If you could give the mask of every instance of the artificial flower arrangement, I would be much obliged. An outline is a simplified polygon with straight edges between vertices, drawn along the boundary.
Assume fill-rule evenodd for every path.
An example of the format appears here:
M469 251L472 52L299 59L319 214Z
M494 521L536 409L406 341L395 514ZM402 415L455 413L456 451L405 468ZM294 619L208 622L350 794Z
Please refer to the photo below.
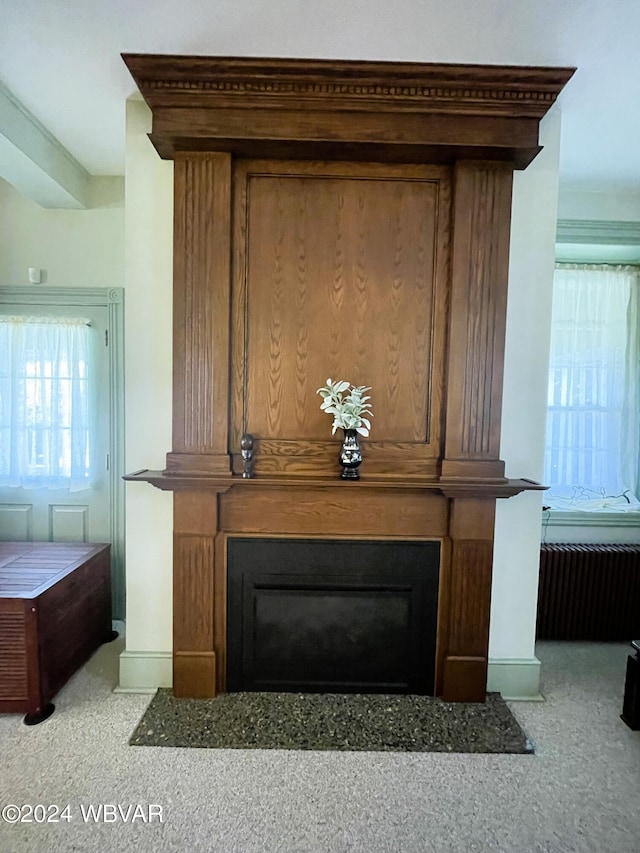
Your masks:
M369 401L371 398L365 393L372 388L368 386L352 386L349 382L341 380L334 382L329 377L325 386L316 391L323 399L320 409L334 416L332 435L340 428L347 430L355 430L361 435L367 437L371 428L370 419L373 415Z

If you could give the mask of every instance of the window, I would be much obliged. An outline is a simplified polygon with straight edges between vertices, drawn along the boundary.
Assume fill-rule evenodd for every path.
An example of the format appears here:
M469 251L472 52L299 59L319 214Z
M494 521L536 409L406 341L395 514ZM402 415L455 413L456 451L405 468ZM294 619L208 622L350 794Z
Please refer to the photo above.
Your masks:
M0 321L0 485L10 486L82 489L90 487L91 458L88 321L75 319L16 317L1 316Z
M638 306L640 287L639 268L598 265L557 264L554 281L546 445L545 450L545 483L550 487L545 500L554 509L638 510L640 418Z

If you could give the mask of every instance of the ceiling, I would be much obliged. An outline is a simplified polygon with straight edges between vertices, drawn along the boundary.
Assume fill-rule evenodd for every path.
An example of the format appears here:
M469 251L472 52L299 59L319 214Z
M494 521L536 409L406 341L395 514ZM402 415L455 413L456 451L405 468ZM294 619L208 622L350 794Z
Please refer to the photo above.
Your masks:
M137 90L119 55L127 52L246 56L304 57L469 63L576 66L578 70L558 101L562 110L561 183L566 189L640 191L640 49L640 0L379 0L215 0L2 0L0 39L0 81L91 175L123 175L125 163L125 100Z

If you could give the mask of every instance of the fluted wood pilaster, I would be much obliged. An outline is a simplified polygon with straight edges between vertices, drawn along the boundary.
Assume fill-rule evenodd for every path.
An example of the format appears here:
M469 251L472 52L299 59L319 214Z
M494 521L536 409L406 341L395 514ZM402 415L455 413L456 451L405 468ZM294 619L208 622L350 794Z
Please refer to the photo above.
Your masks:
M230 281L230 254L231 156L227 153L176 155L174 178L174 321L173 450L167 457L167 470L227 474L230 470L228 451L228 419L229 391L228 372Z
M503 478L505 465L499 459L500 429L508 269L512 176L511 168L502 164L478 162L460 162L455 167L454 184L451 313L448 360L448 381L445 458L442 465L442 477Z

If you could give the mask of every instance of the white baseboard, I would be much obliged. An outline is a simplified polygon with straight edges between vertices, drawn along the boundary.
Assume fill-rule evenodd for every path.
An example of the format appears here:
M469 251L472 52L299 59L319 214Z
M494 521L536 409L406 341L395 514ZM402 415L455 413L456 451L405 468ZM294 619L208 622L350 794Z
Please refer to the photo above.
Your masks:
M159 688L170 688L172 684L172 652L132 651L127 650L120 654L120 677L119 684L114 691L118 693L154 693ZM487 690L491 692L500 692L505 700L544 701L539 691L541 663L536 657L528 659L493 659L489 660Z
M494 658L489 660L487 688L488 692L499 692L505 700L516 701L545 701L539 690L541 663L536 657L526 659Z
M170 688L172 684L172 669L173 657L171 652L135 651L126 650L120 654L120 671L119 684L113 692L120 693L155 693L158 688Z

